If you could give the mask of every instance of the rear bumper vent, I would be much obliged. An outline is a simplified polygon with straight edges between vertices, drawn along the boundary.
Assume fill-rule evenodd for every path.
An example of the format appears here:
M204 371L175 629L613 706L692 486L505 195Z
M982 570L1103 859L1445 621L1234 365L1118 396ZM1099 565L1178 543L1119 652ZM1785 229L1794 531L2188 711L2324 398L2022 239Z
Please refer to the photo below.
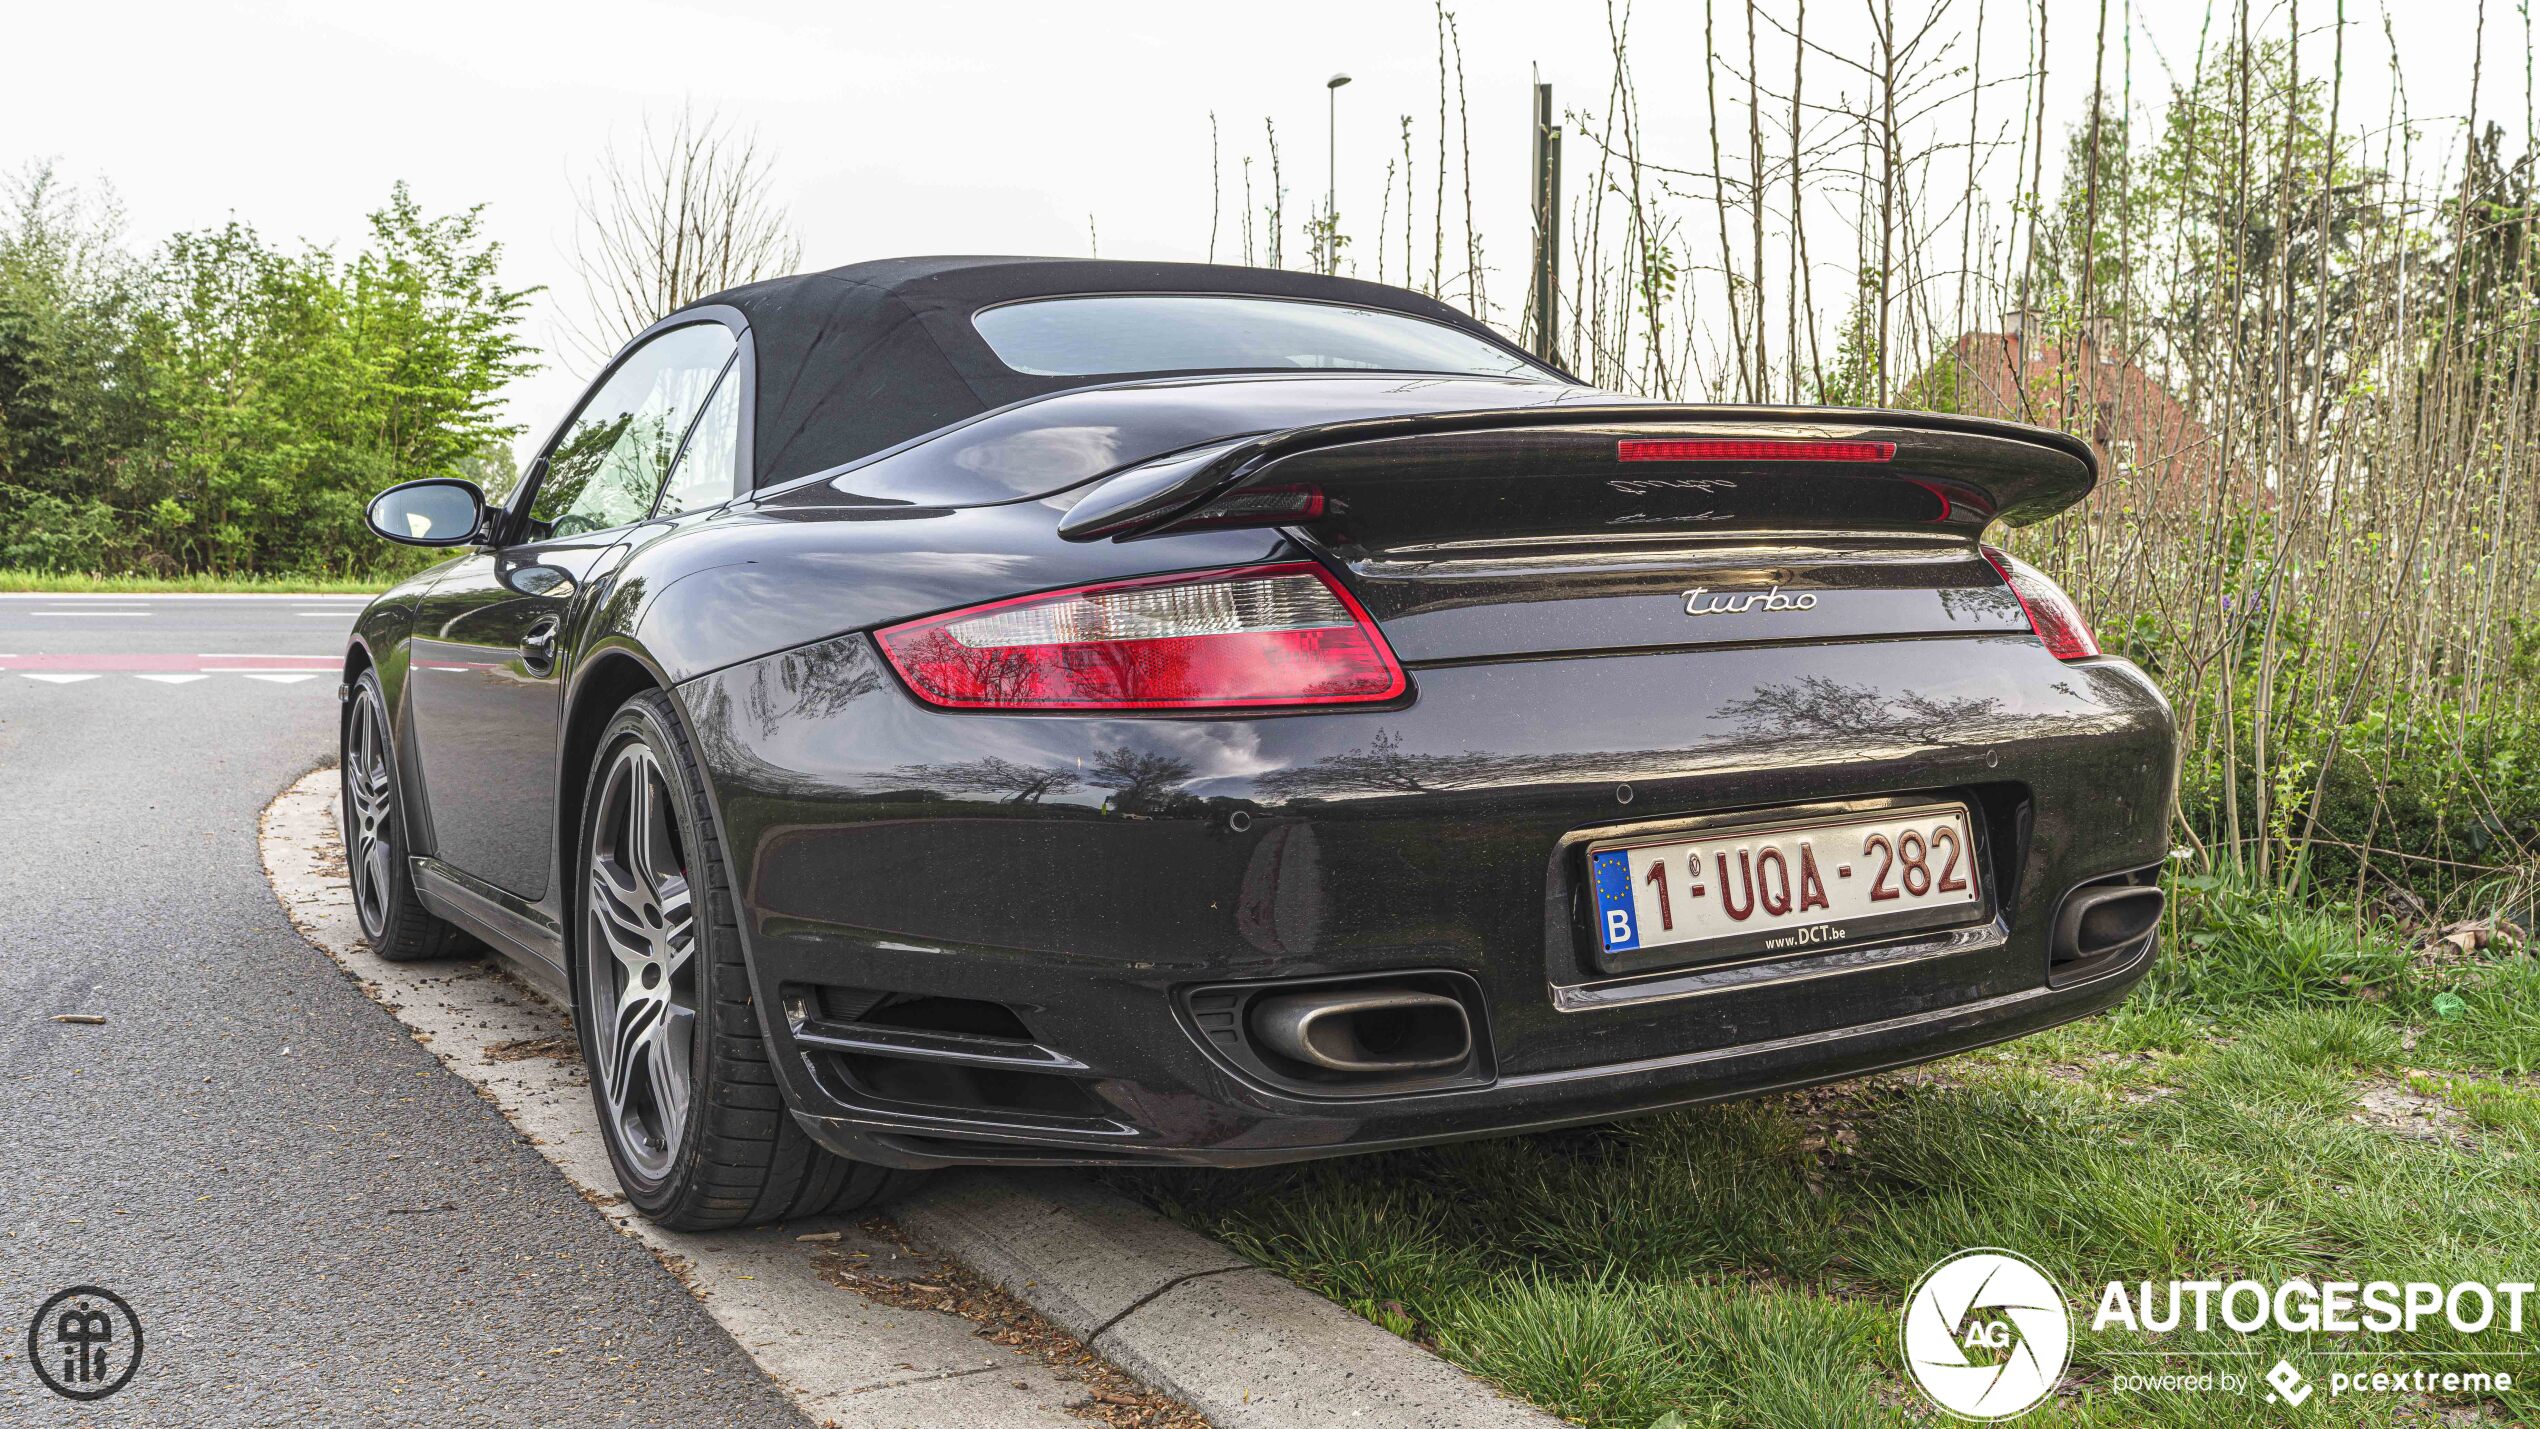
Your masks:
M1029 1042L1033 1035L1013 1008L990 1001L947 997L889 994L850 1019L868 1026L922 1032ZM829 994L851 991L843 989L822 989Z
M1490 1075L1478 984L1461 973L1417 972L1307 981L1215 985L1186 992L1184 1007L1200 1041L1215 1057L1241 1074L1279 1090L1321 1097L1391 1095L1487 1082Z
M1084 1083L1094 1073L1084 1062L1034 1039L1020 1011L1003 1004L981 1000L888 993L869 989L789 984L782 990L789 1029L820 1080L840 1102L906 1109L931 1115L1007 1121L1018 1117L1100 1130L1112 1129L1103 1104Z

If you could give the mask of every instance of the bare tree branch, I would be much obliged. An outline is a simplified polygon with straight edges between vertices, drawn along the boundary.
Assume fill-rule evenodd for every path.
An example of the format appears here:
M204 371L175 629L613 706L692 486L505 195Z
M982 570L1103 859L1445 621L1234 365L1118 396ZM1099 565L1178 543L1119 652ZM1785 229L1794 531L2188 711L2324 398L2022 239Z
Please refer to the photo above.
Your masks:
M724 289L791 271L799 265L801 250L786 209L772 194L773 154L762 146L754 130L732 129L715 114L685 106L666 124L647 119L636 147L624 152L612 142L575 191L579 216L572 258L584 291L583 311L568 321L569 337L587 361L603 363L632 335L677 308Z

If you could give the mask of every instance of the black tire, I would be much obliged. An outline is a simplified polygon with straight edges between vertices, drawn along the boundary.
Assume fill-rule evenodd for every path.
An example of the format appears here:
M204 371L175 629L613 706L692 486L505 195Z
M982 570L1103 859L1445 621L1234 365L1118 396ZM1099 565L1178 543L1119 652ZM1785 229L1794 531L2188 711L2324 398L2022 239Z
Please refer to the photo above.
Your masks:
M850 1212L886 1200L915 1182L916 1174L842 1159L811 1142L788 1110L753 1003L729 877L698 769L667 695L649 689L630 698L604 731L588 778L573 862L575 1021L605 1142L624 1195L646 1217L673 1230L713 1230L797 1217Z
M375 672L366 668L355 681L352 698L346 702L339 732L340 794L348 878L364 934L373 951L385 960L400 962L474 955L482 946L424 906L416 894L403 846L402 795L384 696Z

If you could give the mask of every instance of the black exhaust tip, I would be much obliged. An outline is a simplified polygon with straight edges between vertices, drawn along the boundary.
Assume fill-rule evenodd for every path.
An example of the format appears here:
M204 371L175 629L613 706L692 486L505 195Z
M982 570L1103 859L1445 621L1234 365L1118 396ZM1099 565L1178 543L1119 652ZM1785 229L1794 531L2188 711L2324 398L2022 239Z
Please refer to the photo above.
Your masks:
M2050 981L2060 983L2090 975L2104 965L2122 960L2141 948L2156 932L2164 906L2164 895L2158 886L2123 883L2084 887L2067 897L2057 917L2050 944Z
M1255 1036L1267 1049L1298 1063L1328 1072L1357 1076L1396 1076L1459 1066L1472 1054L1471 1022L1460 999L1438 993L1378 986L1348 985L1274 995L1255 1002L1249 1019Z

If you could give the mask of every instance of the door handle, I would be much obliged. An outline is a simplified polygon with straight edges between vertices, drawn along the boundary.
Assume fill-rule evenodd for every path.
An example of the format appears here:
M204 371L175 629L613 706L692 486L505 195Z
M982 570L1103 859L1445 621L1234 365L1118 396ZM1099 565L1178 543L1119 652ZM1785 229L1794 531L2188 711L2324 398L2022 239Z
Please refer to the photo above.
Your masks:
M524 667L533 675L544 675L554 668L556 656L555 643L561 624L556 617L548 616L537 620L522 637L520 648Z

